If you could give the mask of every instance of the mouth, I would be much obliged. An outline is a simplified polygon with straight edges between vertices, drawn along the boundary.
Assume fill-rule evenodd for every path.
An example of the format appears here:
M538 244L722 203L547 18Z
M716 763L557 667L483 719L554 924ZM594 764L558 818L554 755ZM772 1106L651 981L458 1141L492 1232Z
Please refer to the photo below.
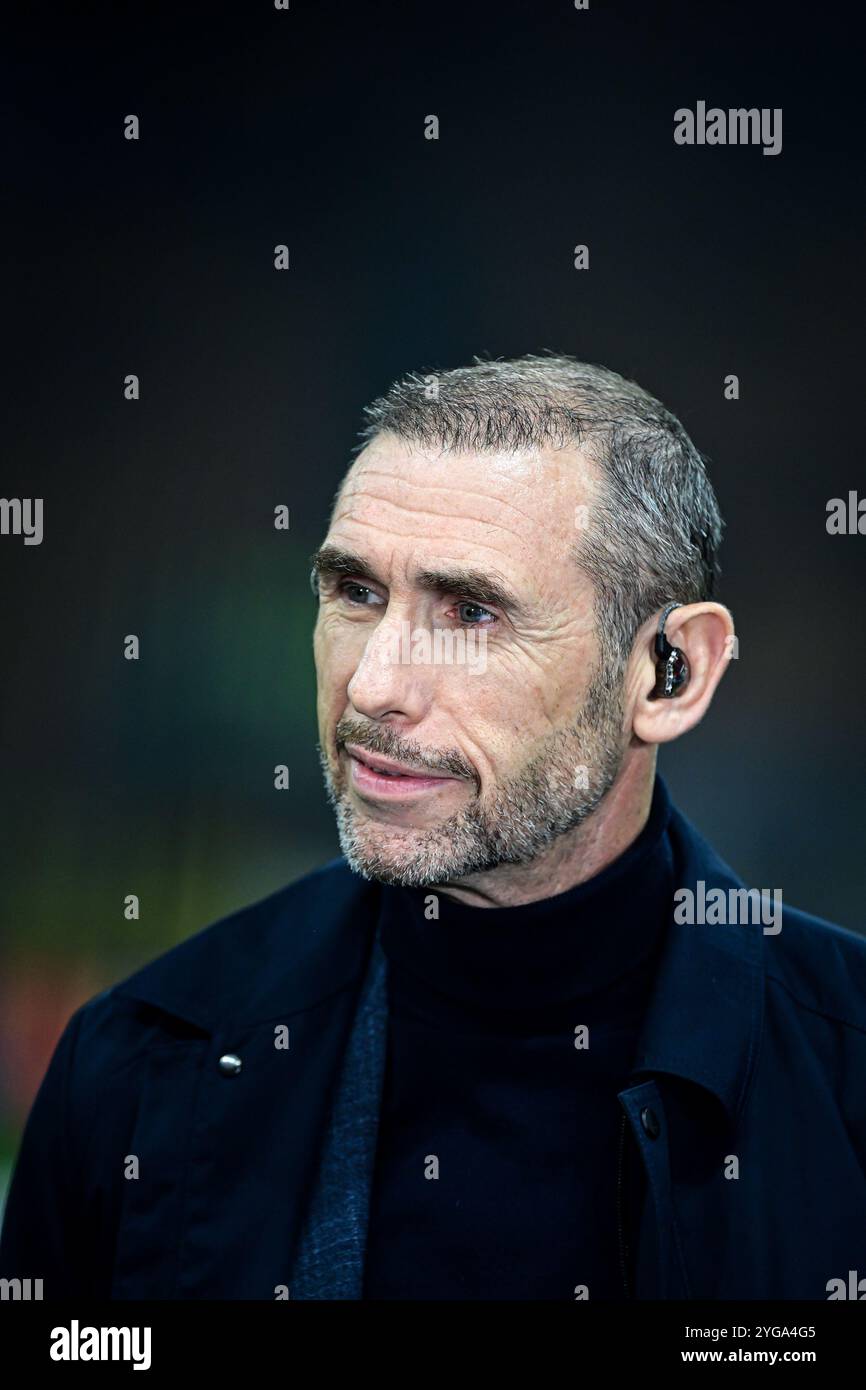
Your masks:
M352 786L359 794L380 799L404 799L408 796L434 793L457 779L448 775L415 770L397 761L346 743L344 749L350 761Z

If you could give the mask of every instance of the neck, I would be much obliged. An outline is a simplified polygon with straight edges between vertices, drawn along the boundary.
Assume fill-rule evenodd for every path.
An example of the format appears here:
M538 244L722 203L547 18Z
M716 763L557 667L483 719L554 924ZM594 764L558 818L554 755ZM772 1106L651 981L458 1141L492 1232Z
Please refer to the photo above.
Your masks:
M501 864L490 870L433 886L429 889L469 906L484 908L517 906L537 901L565 892L599 873L622 854L635 840L647 822L652 800L656 764L655 749L629 749L618 776L598 807L584 822L556 840L550 847L530 863L523 865Z

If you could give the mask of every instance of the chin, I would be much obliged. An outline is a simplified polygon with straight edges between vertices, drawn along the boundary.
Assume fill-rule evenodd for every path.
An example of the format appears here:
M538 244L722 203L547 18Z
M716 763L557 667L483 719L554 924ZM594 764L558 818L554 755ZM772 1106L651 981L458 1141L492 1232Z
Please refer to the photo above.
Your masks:
M338 827L341 849L351 868L362 877L397 886L422 887L440 881L448 852L448 834L437 835L435 829L423 831L391 826L371 820L348 808L343 801L338 816Z

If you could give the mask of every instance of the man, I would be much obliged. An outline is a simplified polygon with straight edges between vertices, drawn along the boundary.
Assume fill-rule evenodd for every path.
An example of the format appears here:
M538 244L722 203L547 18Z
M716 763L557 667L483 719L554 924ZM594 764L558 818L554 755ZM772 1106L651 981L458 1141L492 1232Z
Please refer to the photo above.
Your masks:
M409 376L368 409L362 447L341 486L313 573L320 606L314 635L321 759L344 856L271 897L199 933L78 1010L63 1033L29 1119L8 1201L0 1275L44 1279L45 1297L315 1299L819 1299L848 1295L866 1273L866 943L853 933L750 893L674 807L656 770L657 746L689 732L704 716L734 648L732 615L714 597L722 522L703 461L679 422L643 389L602 368L554 356L475 364L434 378Z

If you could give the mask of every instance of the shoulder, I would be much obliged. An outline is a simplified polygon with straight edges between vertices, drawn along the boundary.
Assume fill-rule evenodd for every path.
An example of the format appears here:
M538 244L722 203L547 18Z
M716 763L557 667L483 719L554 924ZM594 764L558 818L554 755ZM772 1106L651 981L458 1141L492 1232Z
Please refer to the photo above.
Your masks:
M362 960L366 933L361 929L375 914L378 885L362 880L341 856L260 900L217 920L158 956L82 1006L78 1028L91 1033L115 1016L135 1012L140 1019L142 1007L170 1016L194 1031L207 1034L226 1022L260 1011L260 1015L306 1007L355 976Z
M783 906L778 934L765 936L765 972L769 987L783 992L793 1006L848 1026L866 1037L866 937L858 933L794 907Z
M866 936L786 903L779 890L750 888L682 813L674 807L671 817L671 833L678 884L694 887L699 881L739 900L746 917L741 938L735 938L729 949L738 954L749 971L761 960L768 994L779 1008L829 1020L866 1040L864 1005L866 998ZM747 895L767 899L766 913L751 905L747 911L742 900Z

